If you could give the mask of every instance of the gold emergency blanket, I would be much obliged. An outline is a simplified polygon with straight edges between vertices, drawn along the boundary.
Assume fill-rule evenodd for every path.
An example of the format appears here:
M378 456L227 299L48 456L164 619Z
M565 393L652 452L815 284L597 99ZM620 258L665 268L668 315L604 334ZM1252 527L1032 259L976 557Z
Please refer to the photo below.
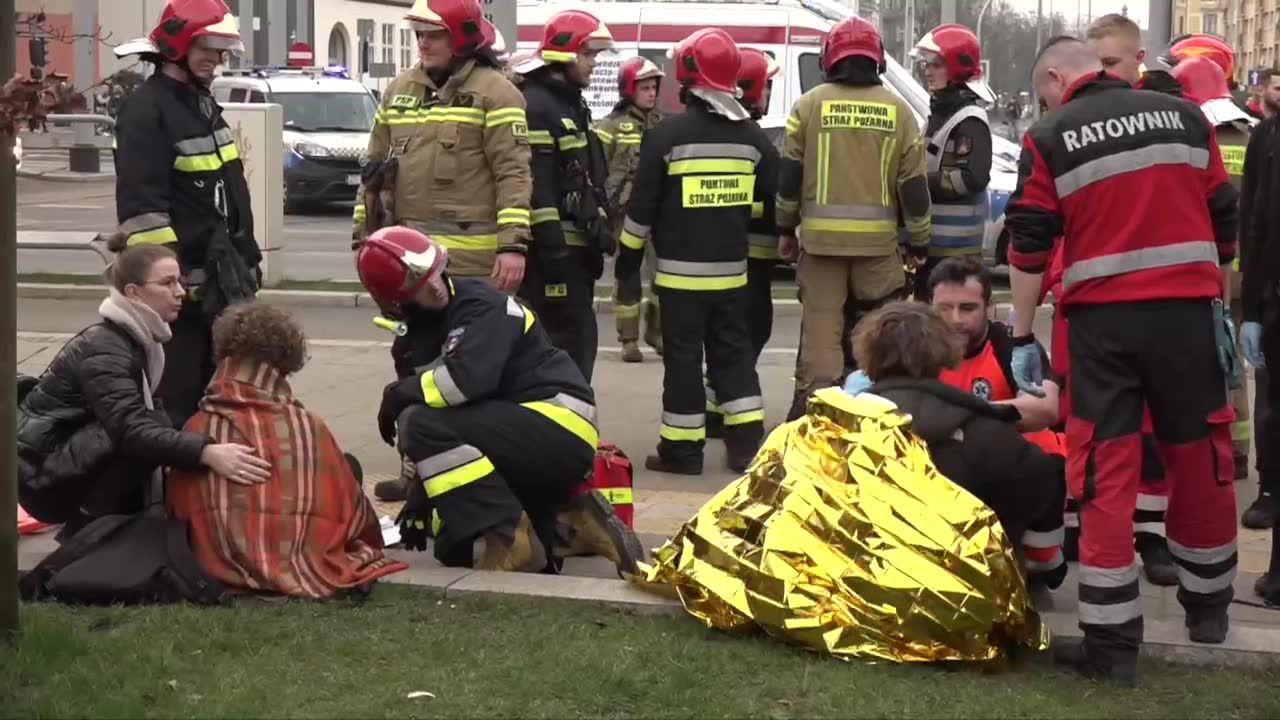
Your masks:
M687 610L709 626L727 631L761 628L776 638L839 657L905 662L998 660L1011 644L1046 649L1049 633L1031 608L1010 542L991 509L937 471L923 442L910 432L910 418L881 398L865 394L854 398L833 387L812 397L805 417L774 430L746 473L712 498L655 554L655 564L643 566L642 585L660 593L673 588Z

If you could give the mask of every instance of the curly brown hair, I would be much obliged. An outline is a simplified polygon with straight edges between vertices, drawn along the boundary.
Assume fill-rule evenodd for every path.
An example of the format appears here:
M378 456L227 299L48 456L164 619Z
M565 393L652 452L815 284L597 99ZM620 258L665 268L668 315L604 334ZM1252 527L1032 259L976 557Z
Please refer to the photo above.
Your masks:
M854 355L860 367L873 382L891 378L933 379L944 369L955 366L962 356L957 336L931 307L922 303L901 301L887 304L864 317L854 330L852 339Z
M298 372L307 362L307 339L300 325L287 312L268 304L254 302L232 305L215 322L212 330L215 356L218 361L228 358L249 359L268 364L286 375Z

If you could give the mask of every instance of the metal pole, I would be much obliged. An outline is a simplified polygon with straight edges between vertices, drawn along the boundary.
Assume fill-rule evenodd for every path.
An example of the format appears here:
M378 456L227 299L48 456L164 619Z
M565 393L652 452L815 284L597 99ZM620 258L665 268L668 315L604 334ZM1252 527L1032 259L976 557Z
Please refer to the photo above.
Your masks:
M956 23L956 0L942 0L941 5L941 24Z
M980 52L982 49L982 27L986 12L994 0L986 0L986 1L980 11L976 24L976 34Z
M1146 49L1149 64L1167 52L1173 29L1173 0L1149 0L1149 26L1148 41Z
M0 639L16 642L19 629L19 607L17 593L16 404L16 384L0 381L0 468ZM16 172L13 156L14 138L7 130L0 131L0 337L16 339ZM9 78L14 74L15 52L15 0L0 0L0 77ZM16 377L16 341L4 343L0 355L0 378Z

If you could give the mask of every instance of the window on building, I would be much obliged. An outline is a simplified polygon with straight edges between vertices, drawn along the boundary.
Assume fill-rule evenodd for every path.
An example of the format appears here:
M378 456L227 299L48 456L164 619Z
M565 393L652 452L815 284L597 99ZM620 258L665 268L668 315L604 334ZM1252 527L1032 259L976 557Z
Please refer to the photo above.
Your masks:
M1185 34L1185 16L1180 16L1178 19L1178 34L1181 35Z
M384 23L381 27L381 62L390 64L395 62L394 53L394 49L395 29L394 25Z
M411 29L402 28L399 33L400 37L400 69L408 69L413 63L414 53L413 51L416 44L414 34Z
M1204 33L1215 34L1215 35L1219 33L1218 26L1218 18L1216 14L1210 13L1205 13L1202 18L1202 28Z

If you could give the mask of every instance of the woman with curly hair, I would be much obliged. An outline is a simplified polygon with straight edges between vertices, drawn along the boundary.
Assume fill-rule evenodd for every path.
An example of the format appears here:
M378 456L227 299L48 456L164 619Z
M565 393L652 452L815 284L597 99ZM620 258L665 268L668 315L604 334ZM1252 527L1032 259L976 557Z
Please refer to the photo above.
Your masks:
M171 513L190 522L192 547L203 570L230 589L251 592L271 592L310 598L325 598L348 589L365 589L375 579L407 567L384 556L378 516L361 489L358 464L341 450L324 420L307 410L295 396L286 378L302 369L307 359L306 339L299 325L286 313L270 305L255 303L232 306L213 324L213 338L218 367L196 413L186 425L186 430L256 446L273 467L270 479L261 485L240 486L207 472L174 472L169 481L167 495Z

